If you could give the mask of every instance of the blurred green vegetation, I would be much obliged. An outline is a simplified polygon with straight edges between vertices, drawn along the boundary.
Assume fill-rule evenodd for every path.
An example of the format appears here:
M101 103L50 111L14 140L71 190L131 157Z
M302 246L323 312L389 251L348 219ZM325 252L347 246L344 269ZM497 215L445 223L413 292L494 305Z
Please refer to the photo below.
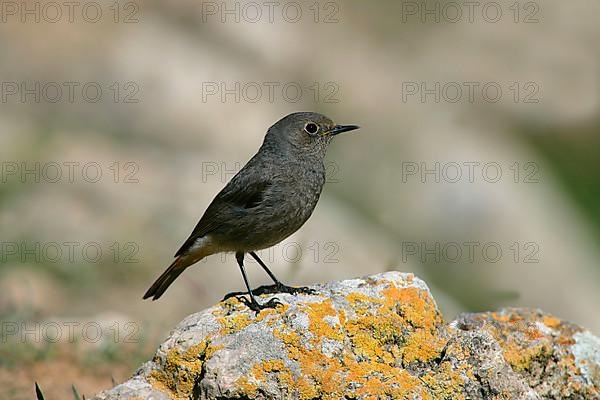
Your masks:
M591 123L575 125L566 127L556 126L524 126L517 130L520 136L544 158L552 169L552 173L557 177L567 193L580 208L589 223L594 229L600 247L600 122L595 121Z

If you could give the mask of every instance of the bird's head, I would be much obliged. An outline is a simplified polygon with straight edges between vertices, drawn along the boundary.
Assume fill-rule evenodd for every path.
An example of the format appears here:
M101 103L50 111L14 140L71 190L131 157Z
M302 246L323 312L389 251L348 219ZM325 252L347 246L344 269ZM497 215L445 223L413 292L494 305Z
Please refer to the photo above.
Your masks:
M337 125L329 118L321 114L312 112L298 112L287 115L270 127L265 138L265 144L286 148L308 154L324 156L328 145L334 137L341 133L350 131L360 128L356 125Z

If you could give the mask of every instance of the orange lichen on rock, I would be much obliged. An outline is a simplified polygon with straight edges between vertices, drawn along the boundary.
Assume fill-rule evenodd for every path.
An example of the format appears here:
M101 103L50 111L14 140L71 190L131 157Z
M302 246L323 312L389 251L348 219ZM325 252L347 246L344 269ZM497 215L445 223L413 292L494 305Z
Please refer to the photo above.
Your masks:
M564 332L568 335L546 333L539 328L539 323L551 328L561 327L561 321L552 316L542 314L538 311L520 311L508 309L503 311L500 319L497 313L481 314L481 318L485 318L485 315L491 315L494 323L486 325L486 329L496 338L502 349L504 358L515 371L522 372L532 369L533 363L544 364L553 354L553 349L557 346L562 346L573 343L572 331Z
M339 314L334 308L331 299L330 299L317 303L308 303L304 309L308 314L310 323L309 328L310 331L314 336L317 342L323 337L334 340L341 340L343 337L342 327L345 322L345 314L342 310ZM332 323L331 320L327 320L326 317L333 317L332 319L337 319L338 323Z
M447 339L441 337L425 329L419 329L411 334L401 352L404 364L418 361L425 363L437 358L447 342Z
M266 309L257 315L252 317L251 315L245 312L239 312L245 310L246 306L234 297L232 297L221 303L223 306L215 309L212 313L222 328L220 333L223 335L239 332L251 324L256 323L273 316L278 315L278 311L271 309ZM290 306L284 305L280 305L281 311L284 311ZM272 318L269 322L273 322Z
M378 399L382 398L403 399L415 398L417 396L422 398L426 398L426 392L420 386L421 382L419 378L411 375L408 371L385 363L373 362L364 362L351 365L350 372L350 378L352 382L356 382L358 387L355 391L348 392L349 396L356 395L366 399Z
M253 322L251 318L246 314L238 313L228 316L217 316L217 320L222 327L220 334L228 334L237 332L243 329L249 325Z
M538 341L536 344L519 342L512 339L503 344L503 355L507 362L517 371L521 371L528 370L531 366L532 362L551 356L552 347L548 341Z
M259 387L257 383L251 382L247 376L241 376L241 377L237 379L235 383L238 388L240 388L241 392L244 393L248 397L252 398L256 397Z
M195 382L195 378L200 375L204 360L208 356L212 355L218 348L212 348L207 340L191 347L182 353L177 349L173 349L167 353L162 371L155 370L150 373L149 379L152 385L163 391L168 391L176 395L176 397L185 397L191 395Z
M558 318L548 315L547 315L542 318L542 323L547 326L551 328L555 328L559 326L561 322Z
M427 291L415 287L399 288L394 285L390 285L386 288L382 290L385 300L385 306L389 308L394 308L398 307L400 315L409 323L415 327L419 327L432 329L439 325L443 322L440 314L433 300Z
M281 378L282 372L290 384L290 391L298 393L301 399L322 398L338 398L357 395L364 399L388 397L393 398L411 398L415 396L429 398L420 378L399 367L402 362L409 363L417 361L426 363L438 357L447 340L435 335L442 319L428 292L415 287L399 288L392 283L381 290L382 298L377 298L358 293L350 293L346 298L352 310L350 314L336 307L331 299L305 304L299 308L307 314L310 337L304 337L286 325L273 329L273 335L284 344L289 359L298 363L300 374L292 375L290 370L282 366L277 372ZM265 381L274 370L270 364L259 363L251 367L252 380ZM341 349L339 353L323 350L328 346ZM458 384L454 376L447 378L454 386ZM245 378L239 383L247 386L249 379Z
M505 311L501 314L495 313L487 313L491 318L485 326L485 329L489 331L499 343L502 349L504 358L515 371L524 371L530 369L533 362L537 361L541 361L552 355L552 338L543 333L536 324L536 320L514 312ZM485 313L480 316L485 320Z
M422 380L426 385L430 394L432 399L442 399L465 400L465 396L461 393L464 385L464 379L461 373L472 373L471 369L464 364L463 364L458 368L453 367L450 362L443 362L440 366L437 371L429 373L422 377Z

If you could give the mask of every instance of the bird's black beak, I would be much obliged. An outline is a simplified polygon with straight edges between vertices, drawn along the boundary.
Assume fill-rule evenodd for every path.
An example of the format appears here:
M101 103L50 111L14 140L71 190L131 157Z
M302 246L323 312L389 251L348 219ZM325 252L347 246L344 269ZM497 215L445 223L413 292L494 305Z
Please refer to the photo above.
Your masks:
M360 127L356 125L336 125L326 133L331 136L334 136L344 132L346 132L354 130L361 128Z

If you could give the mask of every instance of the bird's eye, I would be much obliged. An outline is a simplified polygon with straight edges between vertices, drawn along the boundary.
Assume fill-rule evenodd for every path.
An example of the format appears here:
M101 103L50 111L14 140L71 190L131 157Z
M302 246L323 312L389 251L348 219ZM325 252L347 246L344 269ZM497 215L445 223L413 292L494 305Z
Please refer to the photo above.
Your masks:
M310 122L305 125L304 129L308 134L313 135L317 133L319 129L318 125L314 123Z

